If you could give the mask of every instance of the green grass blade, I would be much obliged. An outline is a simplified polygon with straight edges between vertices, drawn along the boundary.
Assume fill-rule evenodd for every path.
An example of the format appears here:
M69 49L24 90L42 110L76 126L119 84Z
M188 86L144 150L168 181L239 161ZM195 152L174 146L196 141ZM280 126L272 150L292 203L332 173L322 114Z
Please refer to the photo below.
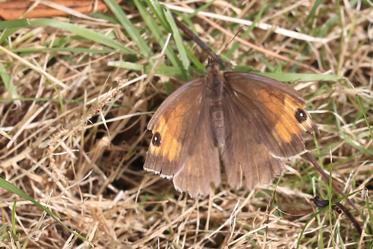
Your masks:
M3 33L7 31L6 29L13 29L12 33L16 31L14 29L34 27L35 26L48 26L67 31L84 38L91 40L109 47L119 51L125 54L136 54L136 52L130 49L125 47L120 43L103 34L93 31L89 29L78 26L78 25L60 21L53 19L48 19L43 18L39 19L34 19L32 20L24 19L8 21L0 21L0 29L5 29ZM4 35L2 34L1 38L4 39L3 37Z
M190 64L189 58L188 58L186 50L183 44L183 40L170 11L169 10L165 10L165 16L171 28L173 35L174 40L179 53L182 64L185 71L188 71Z
M171 77L185 77L185 75L181 74L180 73L180 68L176 67L168 66L164 64L159 64L155 70L154 74L159 75ZM145 68L145 73L147 73L151 72L152 68L153 67L148 66L146 67Z
M284 82L303 81L337 81L341 79L341 76L336 75L332 74L317 74L297 73L292 73L276 72L272 72L264 73L258 72L257 74L261 75L280 81Z
M203 74L207 73L207 72L206 68L204 64L200 62L196 55L193 53L192 49L191 49L187 46L185 46L186 51L188 55L188 57L191 61L191 62L195 67L198 73Z
M0 36L0 44L3 44L4 40L5 42L7 38L18 30L18 29L29 25L29 23L27 19L19 19L21 20L4 21L0 21L0 29L2 32Z
M8 29L4 29L0 35L0 44L3 44L4 40L5 42L7 38L13 34L19 29L15 28L10 28Z
M17 92L16 87L13 83L11 77L6 71L6 69L3 64L0 63L0 77L3 83L6 90L9 94L12 100L18 98L18 96Z
M50 52L55 53L64 52L68 52L76 54L92 54L90 55L97 54L107 54L113 52L113 50L108 48L98 49L80 48L76 47L74 48L62 47L50 48L46 47L44 48L24 48L10 49L12 52L20 54L26 54L45 53Z
M16 225L16 201L14 201L12 206L11 213L11 227L12 235L13 235L15 239L16 237L16 232L17 234Z
M139 47L142 55L147 58L151 56L152 52L150 48L145 41L140 35L140 34L136 28L127 17L126 15L115 0L105 0L105 2L108 7L113 13L131 38Z
M6 29L17 28L21 28L26 27L30 25L30 23L28 19L17 19L19 20L2 21L0 21L0 30Z
M0 188L1 188L9 192L11 192L17 195L23 199L31 202L36 206L49 214L54 217L57 217L50 209L44 206L30 196L14 185L7 181L2 178L0 178Z
M316 16L316 13L318 8L322 2L321 0L316 0L313 5L310 12L309 13L306 18L305 21L306 24L311 24Z
M98 32L73 24L52 19L47 19L41 18L43 19L38 19L30 20L29 22L31 27L38 26L48 26L67 31L84 38L98 43L115 49L124 54L136 54L136 52L131 49L125 47L120 43L118 41L114 40L107 36Z
M57 215L53 212L47 207L43 205L39 202L23 191L16 186L12 184L4 179L0 177L0 188L1 188L9 192L13 193L17 195L21 198L25 200L29 201L34 205L40 209L45 212L57 222L65 228L65 229L79 238L83 240L87 239L75 231L69 228L64 224L62 222Z
M152 11L156 16L157 18L160 22L163 27L167 30L171 31L170 28L170 27L166 19L163 9L164 9L159 3L157 0L146 0L147 4L152 10Z
M127 62L123 61L109 61L108 64L108 66L123 68L130 70L138 71L143 72L144 70L144 66L140 64L136 63Z
M152 33L154 37L161 47L165 47L165 42L163 38L164 36L164 32L160 29L161 25L159 25L155 22L153 17L149 15L149 13L141 3L139 0L135 0L134 2L139 12L148 28ZM181 63L173 51L173 50L168 47L167 47L165 51L167 57L170 61L174 68L175 67L181 66Z
M369 121L366 108L364 107L363 102L359 96L356 96L355 98L357 103L359 107L359 111L363 117L368 128L368 129L370 136L370 138L373 142L373 129Z

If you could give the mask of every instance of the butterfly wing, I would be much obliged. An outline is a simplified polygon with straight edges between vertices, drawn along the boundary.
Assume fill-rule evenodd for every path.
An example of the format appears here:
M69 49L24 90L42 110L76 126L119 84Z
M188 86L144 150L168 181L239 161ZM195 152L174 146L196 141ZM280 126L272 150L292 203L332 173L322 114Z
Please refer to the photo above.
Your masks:
M157 173L166 178L172 178L176 189L183 191L187 191L192 197L208 194L210 189L210 184L218 185L220 181L219 158L218 151L213 142L210 122L207 115L208 109L208 105L204 104L205 99L204 88L204 79L201 78L187 83L178 89L165 100L153 116L148 125L148 129L152 131L153 135L145 161L144 169Z
M304 102L295 90L290 87L273 80L253 74L227 72L224 75L226 81L226 85L224 99L225 104L224 109L225 120L229 120L229 125L226 125L226 145L222 155L222 159L229 183L234 187L244 186L251 188L258 184L263 184L271 182L273 178L281 173L282 169L282 163L281 158L287 158L295 155L305 150L304 144L302 138L303 132L311 128L311 123L307 114L303 111L304 107Z

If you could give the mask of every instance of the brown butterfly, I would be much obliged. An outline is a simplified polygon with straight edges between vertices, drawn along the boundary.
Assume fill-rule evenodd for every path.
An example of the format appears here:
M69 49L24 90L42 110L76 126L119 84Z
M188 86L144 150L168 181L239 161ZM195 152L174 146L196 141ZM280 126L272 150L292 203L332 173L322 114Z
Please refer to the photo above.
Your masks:
M209 194L211 185L218 186L221 181L221 168L223 168L229 185L234 188L244 186L250 189L259 184L269 183L282 172L283 163L281 159L294 156L305 150L302 134L311 129L312 125L309 116L304 110L304 101L294 89L277 81L251 73L221 72L215 60L209 60L207 76L188 82L171 94L161 105L148 124L148 129L152 131L152 138L145 162L144 169L157 173L166 178L172 178L176 189L189 192L192 197Z

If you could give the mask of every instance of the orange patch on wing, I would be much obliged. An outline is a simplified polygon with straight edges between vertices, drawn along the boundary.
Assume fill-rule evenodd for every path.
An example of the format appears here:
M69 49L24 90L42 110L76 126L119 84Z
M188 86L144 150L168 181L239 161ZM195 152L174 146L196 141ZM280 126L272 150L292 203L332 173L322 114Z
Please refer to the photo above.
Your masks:
M177 123L173 125L169 125L169 126L165 125L164 132L160 134L164 134L163 137L163 142L161 142L161 146L160 146L163 151L162 152L162 156L166 157L169 161L172 161L176 159L179 154L181 147L181 145L177 139L177 132L181 132L176 129L178 128ZM172 121L171 120L171 124L173 124Z
M294 102L293 98L286 96L284 98L284 104L283 109L279 108L279 114L278 119L274 128L275 135L277 135L283 143L290 143L294 136L298 136L302 133L301 132L300 126L295 117L295 113L298 108L302 108L302 106L298 105Z
M272 134L280 141L283 143L290 143L294 136L299 136L301 132L301 124L298 123L294 116L297 109L299 108L303 109L303 103L299 104L292 97L284 95L282 102L276 95L272 94L265 90L261 90L257 92L260 97L268 111L270 111L269 115L272 115L273 127Z
M159 121L153 130L153 133L159 132L160 136L160 145L158 146L151 144L149 151L154 155L160 156L165 158L169 161L174 161L179 155L181 151L182 145L180 141L178 141L179 135L181 131L182 127L183 117L187 109L185 105L178 105L172 111L166 121L166 119L162 116L160 116Z

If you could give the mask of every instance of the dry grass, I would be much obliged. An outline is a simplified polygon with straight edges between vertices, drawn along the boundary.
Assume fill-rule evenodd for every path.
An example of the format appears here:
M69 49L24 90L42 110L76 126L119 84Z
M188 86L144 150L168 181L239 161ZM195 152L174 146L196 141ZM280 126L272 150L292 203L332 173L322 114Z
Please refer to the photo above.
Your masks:
M142 167L150 135L144 131L152 112L169 93L188 78L196 77L204 68L194 62L186 71L183 67L197 52L195 46L188 42L187 59L172 38L163 57L162 51L168 32L152 10L147 11L150 23L145 22L134 4L128 4L123 9L136 31L129 36L127 23L119 24L111 13L90 18L74 17L30 22L1 22L0 97L0 169L2 180L0 241L4 247L21 248L86 248L92 245L96 248L314 248L372 248L373 208L372 204L373 130L373 76L372 17L372 8L367 1L328 2L314 5L309 1L280 1L270 4L265 1L250 1L247 5L232 4L228 1L202 2L172 4L217 14L221 17L230 17L272 24L274 26L257 28L247 27L231 42L232 37L241 25L200 14L192 16L179 11L172 12L175 17L182 17L213 48L222 52L223 57L245 69L249 68L264 72L277 72L274 76L281 80L290 79L292 85L302 93L320 130L320 136L316 139L308 138L307 144L322 165L345 184L345 190L358 208L350 211L363 226L363 235L358 234L348 219L328 208L317 210L310 201L311 196L331 197L330 188L306 162L298 160L289 164L289 169L274 185L248 192L244 190L232 191L224 184L207 199L195 200L175 191L171 182L144 172ZM13 186L19 188L57 214L60 220L43 211ZM87 32L79 33L79 27L104 35L108 41ZM159 38L148 28L154 22ZM71 30L60 22L73 24ZM148 3L142 3L142 7L149 8ZM335 74L330 79L325 73ZM73 230L86 238L78 237Z

